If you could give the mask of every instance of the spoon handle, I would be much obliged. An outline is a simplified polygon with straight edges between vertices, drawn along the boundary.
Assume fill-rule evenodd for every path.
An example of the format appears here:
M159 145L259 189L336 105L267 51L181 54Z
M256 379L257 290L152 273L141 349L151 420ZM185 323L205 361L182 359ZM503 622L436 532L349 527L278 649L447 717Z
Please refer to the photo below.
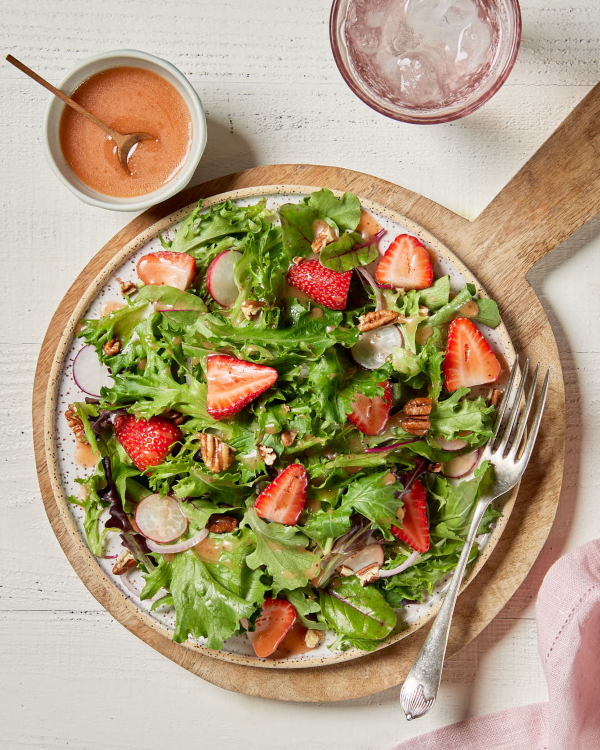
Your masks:
M9 54L6 58L7 61L44 87L66 104L85 117L94 123L110 136L118 145L123 136L112 129L76 102L36 73L20 61Z

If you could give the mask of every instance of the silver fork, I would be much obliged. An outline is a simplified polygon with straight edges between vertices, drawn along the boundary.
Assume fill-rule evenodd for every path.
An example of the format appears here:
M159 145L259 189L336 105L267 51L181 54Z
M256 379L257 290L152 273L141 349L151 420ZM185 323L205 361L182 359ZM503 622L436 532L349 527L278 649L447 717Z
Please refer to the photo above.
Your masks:
M401 706L408 720L421 717L431 709L438 693L453 612L471 549L484 513L494 500L514 487L521 478L526 468L533 450L547 397L549 378L549 369L546 373L540 397L524 447L517 457L534 401L540 365L536 366L527 399L520 418L519 411L529 366L528 358L501 436L500 431L516 378L518 361L513 366L508 383L495 420L493 437L488 443L481 457L481 461L490 460L494 467L495 479L493 487L478 500L465 544L447 590L440 610L425 642L403 685L400 696Z

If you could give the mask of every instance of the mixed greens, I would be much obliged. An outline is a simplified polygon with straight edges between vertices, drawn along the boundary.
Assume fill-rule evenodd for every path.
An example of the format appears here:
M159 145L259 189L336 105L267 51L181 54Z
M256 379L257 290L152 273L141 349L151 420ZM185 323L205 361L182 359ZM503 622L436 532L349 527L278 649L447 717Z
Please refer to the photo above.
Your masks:
M453 297L447 275L423 289L382 289L368 281L370 264L377 263L382 232L367 238L360 232L361 206L356 196L321 190L300 201L269 210L264 200L244 208L227 200L206 210L199 204L163 249L191 256L197 265L193 284L184 291L168 285L145 284L126 306L98 319L85 320L79 334L110 370L114 384L102 389L101 397L73 404L85 437L99 457L94 474L78 481L86 491L71 501L82 506L89 549L100 558L104 554L107 533L118 533L146 578L141 599L153 599L152 608L175 607L175 641L205 637L209 648L220 649L233 634L253 633L266 601L285 600L295 608L296 624L310 631L334 631L336 648L375 649L397 626L396 610L431 593L436 582L455 568L477 498L492 477L489 465L483 464L462 481L443 476L446 463L483 445L491 435L494 407L467 387L445 391L443 366L449 324L472 302L471 320L492 327L499 324L498 307L468 284ZM275 369L276 382L232 416L215 419L207 408L207 360L217 354ZM218 517L234 518L229 531L212 531L194 547L172 554L154 550L133 519L139 502L155 493L176 499L187 526L179 542L194 538ZM159 417L175 423L178 436L161 462L141 469L119 438L115 425L129 414L141 421ZM361 336L359 320L380 305L395 313L402 342L376 370L357 366L351 351ZM291 464L303 466L307 477L306 502L294 526L267 519L254 507L258 496ZM288 268L317 258L323 267L336 274L352 274L344 310L331 309L300 293L287 282ZM403 508L416 482L425 489L429 548L418 553L402 538ZM388 418L378 434L368 435L348 419L358 394L383 401L389 383ZM231 253L237 298L225 308L212 297L207 279L210 264L225 251ZM403 406L416 397L430 399L429 426L422 436L404 429ZM213 435L232 450L233 462L222 471L211 471L202 454L202 435ZM345 564L358 552L375 544L384 559L366 582ZM317 256L313 244L324 223L332 229L327 242ZM486 532L497 511L489 510L479 531ZM413 563L394 575L384 575L409 560Z

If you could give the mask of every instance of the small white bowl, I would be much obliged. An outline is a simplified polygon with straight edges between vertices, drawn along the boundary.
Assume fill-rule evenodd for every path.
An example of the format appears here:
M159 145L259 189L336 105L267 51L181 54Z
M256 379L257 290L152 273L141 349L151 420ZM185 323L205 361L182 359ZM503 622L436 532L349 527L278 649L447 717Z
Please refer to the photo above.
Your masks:
M102 208L120 211L141 211L173 196L189 183L203 153L207 140L206 120L201 100L191 84L174 65L158 57L138 50L120 50L99 54L84 61L67 75L58 87L69 96L82 83L96 73L115 67L141 67L159 74L175 87L182 96L190 112L192 123L192 141L188 157L180 170L168 183L153 192L134 197L115 197L103 194L89 187L77 178L66 161L60 145L59 124L65 105L53 95L47 109L45 121L45 154L50 166L58 178L83 202Z

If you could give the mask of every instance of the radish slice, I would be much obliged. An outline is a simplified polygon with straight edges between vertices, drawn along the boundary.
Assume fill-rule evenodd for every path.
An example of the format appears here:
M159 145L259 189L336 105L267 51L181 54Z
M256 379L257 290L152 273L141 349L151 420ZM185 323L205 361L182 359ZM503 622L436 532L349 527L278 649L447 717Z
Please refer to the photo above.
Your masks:
M238 297L239 291L235 281L234 272L234 262L238 263L242 256L240 252L232 250L225 250L215 257L209 266L207 271L206 280L209 292L218 304L224 307L230 307L234 305Z
M188 520L181 511L178 501L169 495L162 497L158 494L152 494L140 501L136 509L135 520L140 531L146 538L159 543L167 543L178 539L186 530L188 526Z
M400 330L394 325L387 325L361 334L356 344L352 347L351 352L353 359L361 366L366 369L373 370L382 366L386 361L394 349L402 346L403 340Z
M102 387L112 388L114 382L107 366L100 363L95 348L92 346L86 345L77 354L73 362L72 370L74 379L77 386L84 392L93 397L99 398Z
M165 553L179 553L191 548L200 543L208 534L208 530L204 529L191 538L185 541L173 544L157 544L150 540L148 540L147 545L150 550L154 552Z
M435 437L434 441L442 450L451 451L457 451L462 449L468 446L468 442L460 438L452 439L448 439L441 437Z
M416 563L418 559L421 555L418 551L414 551L403 563L396 567L388 570L384 570L380 571L379 576L381 578L390 577L400 573L407 569Z
M383 565L384 559L384 551L380 544L377 543L368 545L344 560L343 565L355 572L359 571L370 565L376 564L379 566Z
M479 456L479 448L466 454L458 456L443 464L442 472L446 477L455 478L460 478L470 473L476 466Z

